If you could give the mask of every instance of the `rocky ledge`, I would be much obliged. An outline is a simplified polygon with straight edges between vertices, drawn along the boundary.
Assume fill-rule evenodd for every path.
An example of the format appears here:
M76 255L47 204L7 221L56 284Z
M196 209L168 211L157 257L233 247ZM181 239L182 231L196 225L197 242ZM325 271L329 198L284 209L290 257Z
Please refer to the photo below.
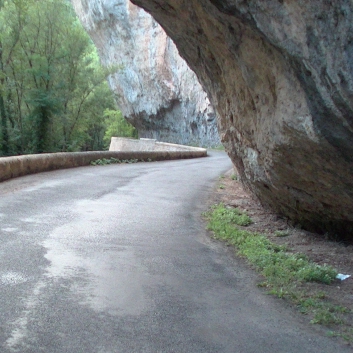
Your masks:
M346 239L353 239L353 21L353 8L349 0L326 1L322 0L271 0L265 1L215 0L133 0L134 3L146 9L159 22L176 44L180 53L199 78L219 116L219 124L223 142L244 183L263 203L308 229L323 232L329 232Z
M109 81L111 87L115 94L117 102L125 118L137 128L140 137L154 138L161 141L206 146L215 146L220 144L215 113L206 94L195 75L180 56L174 44L157 22L145 11L126 0L71 0L76 12L98 49L102 63L106 66L121 66L116 74L110 76Z

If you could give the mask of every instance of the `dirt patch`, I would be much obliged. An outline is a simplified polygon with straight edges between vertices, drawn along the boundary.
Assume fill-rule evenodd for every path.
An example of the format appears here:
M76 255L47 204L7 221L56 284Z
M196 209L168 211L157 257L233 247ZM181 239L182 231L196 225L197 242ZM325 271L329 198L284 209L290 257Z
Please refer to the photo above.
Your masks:
M291 251L305 254L310 260L321 265L327 264L335 268L339 273L352 275L351 277L343 281L337 280L330 285L313 283L309 283L308 286L325 292L328 300L337 305L341 305L353 311L353 246L342 243L330 241L322 235L305 231L301 229L294 228L285 220L267 210L243 188L241 183L237 180L233 170L231 170L220 177L217 186L210 202L213 204L222 202L226 205L237 207L246 212L251 218L254 223L247 227L247 230L264 234L274 243L287 246ZM348 315L347 320L349 325L353 328L353 315Z

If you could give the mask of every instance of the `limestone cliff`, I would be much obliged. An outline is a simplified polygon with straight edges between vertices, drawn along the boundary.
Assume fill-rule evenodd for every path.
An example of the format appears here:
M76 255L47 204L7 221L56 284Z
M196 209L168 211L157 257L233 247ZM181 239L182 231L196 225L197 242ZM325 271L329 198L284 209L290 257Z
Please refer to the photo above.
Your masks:
M223 141L230 156L240 172L243 182L266 204L307 228L325 232L329 231L346 238L353 238L353 6L350 0L327 1L323 0L255 0L251 1L233 0L132 0L152 14L175 42L181 54L198 76L220 117L219 122Z
M102 63L106 66L121 65L122 69L109 78L109 83L115 94L117 102L125 117L138 129L140 137L156 138L161 141L208 146L220 145L215 114L213 109L195 74L190 70L184 60L180 57L174 44L154 19L142 9L132 4L127 0L72 0L73 5L81 21L98 49Z

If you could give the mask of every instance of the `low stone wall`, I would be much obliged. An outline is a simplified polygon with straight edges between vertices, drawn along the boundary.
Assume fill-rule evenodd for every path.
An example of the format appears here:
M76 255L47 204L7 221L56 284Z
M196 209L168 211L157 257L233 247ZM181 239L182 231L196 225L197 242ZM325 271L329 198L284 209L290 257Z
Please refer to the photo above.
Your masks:
M207 156L207 151L195 151L138 151L134 152L128 151L105 151L83 152L52 153L6 157L0 157L0 182L17 177L41 172L89 165L94 160L105 158L114 158L122 160L133 159L158 161L167 160L182 159L203 157Z
M153 139L142 138L140 139L134 139L118 137L112 137L111 140L109 151L199 151L206 152L206 149L202 148L170 143L160 142Z

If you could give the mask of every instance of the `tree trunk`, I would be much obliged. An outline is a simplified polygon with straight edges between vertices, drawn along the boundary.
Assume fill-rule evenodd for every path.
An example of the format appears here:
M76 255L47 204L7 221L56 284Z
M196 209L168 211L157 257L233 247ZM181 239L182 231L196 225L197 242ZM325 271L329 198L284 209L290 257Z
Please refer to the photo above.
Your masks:
M3 59L3 48L1 40L0 42L0 72L2 73L2 77L0 80L0 88L2 88L2 92L0 92L0 105L1 127L1 145L2 154L7 155L9 154L9 138L7 126L7 115L5 105L4 94L5 78Z

